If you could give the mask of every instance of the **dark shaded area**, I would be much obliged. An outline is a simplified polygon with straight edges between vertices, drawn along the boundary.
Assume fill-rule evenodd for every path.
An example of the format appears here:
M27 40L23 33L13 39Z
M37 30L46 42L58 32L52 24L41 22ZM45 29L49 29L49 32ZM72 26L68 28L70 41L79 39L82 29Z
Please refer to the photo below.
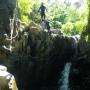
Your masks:
M75 42L73 38L73 40L69 37L59 35L55 37L48 35L48 33L40 31L34 31L30 30L29 32L28 30L29 35L28 38L26 38L23 36L20 41L23 43L19 44L18 48L14 49L16 50L16 53L12 53L14 54L10 56L10 62L11 68L9 65L10 70L15 76L17 81L18 87L21 90L36 90L34 89L43 90L58 90L58 81L61 77L61 73L64 68L65 63L68 62L72 62L72 57L73 57L75 53L75 49L76 47L74 45ZM25 43L24 41L25 39ZM30 49L27 49L28 48Z
M80 51L79 51L78 55L75 62L72 63L72 65L69 78L70 80L70 86L71 90L89 90L90 88L90 69L89 71L90 65L90 60L89 62L90 58L90 52L89 54L90 51L89 46L90 48L90 44L87 43L87 45L86 43L87 47L86 49L85 43L84 41L83 45L84 44L83 47L83 49L82 46L82 45L80 45L81 47L80 46L79 49L80 50L80 48L82 48L82 49L81 50L84 50L80 52Z
M70 86L71 90L89 90L89 86L90 82L89 83L90 73L89 68L90 64L89 59L89 49L85 49L90 47L89 46L86 42L81 43L81 41L78 43L75 42L74 38L65 36L57 35L56 37L50 36L49 37L48 33L39 31L33 31L31 30L30 29L28 38L25 38L23 35L24 39L22 37L20 41L22 40L22 44L19 44L19 46L16 50L16 53L12 53L14 54L10 56L10 62L11 68L9 65L10 70L15 76L17 81L18 87L21 90L36 90L34 89L43 90L58 90L58 82L61 77L61 73L64 68L64 65L68 62L72 62L72 65L70 74L69 79L70 77ZM76 48L77 50L77 55L76 52ZM30 47L29 48L29 49L26 48ZM23 41L25 40L26 42ZM75 55L76 53L76 57Z

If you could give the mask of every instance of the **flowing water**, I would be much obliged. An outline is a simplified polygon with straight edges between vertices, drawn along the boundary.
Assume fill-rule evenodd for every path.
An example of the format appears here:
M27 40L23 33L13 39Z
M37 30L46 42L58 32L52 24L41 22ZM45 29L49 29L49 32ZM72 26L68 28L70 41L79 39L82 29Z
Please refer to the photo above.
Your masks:
M63 71L62 72L62 76L60 80L59 81L59 86L60 86L58 90L70 90L69 87L69 78L70 68L72 64L70 63L66 63Z
M69 76L70 70L72 63L66 63L64 67L64 70L62 72L62 76L60 80L59 81L59 90L70 90L69 85ZM75 49L75 52L72 58L75 58L76 57L78 53L76 52L78 52L77 49L78 42L80 37L75 35L76 36L71 36L71 38L73 41L72 47Z

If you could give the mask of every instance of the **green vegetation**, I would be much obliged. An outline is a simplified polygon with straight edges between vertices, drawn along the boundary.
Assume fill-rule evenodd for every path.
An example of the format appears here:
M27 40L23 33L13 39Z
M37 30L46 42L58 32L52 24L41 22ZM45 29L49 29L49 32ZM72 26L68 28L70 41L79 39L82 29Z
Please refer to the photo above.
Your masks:
M27 20L29 19L28 16L30 12L30 8L31 2L30 2L27 0L19 0L18 5L20 15L20 19L25 21L29 21Z
M77 8L73 5L68 5L68 3L61 3L61 2L57 0L57 2L53 2L53 3L49 5L48 17L49 19L52 23L51 24L53 28L60 28L56 26L60 26L60 27L64 33L68 34L66 35L72 35L79 34L84 30L82 29L86 26L87 22L88 10L87 12L88 8L87 10L87 4L83 3L81 3L81 7Z
M73 5L68 2L62 2L62 0L59 0L55 1L49 1L46 3L45 4L48 10L46 13L46 16L47 18L50 22L51 28L57 29L57 28L62 30L65 34L70 35L72 35L81 34L81 33L85 28L87 24L88 10L87 3L84 3L80 2ZM39 24L41 23L41 19L40 15L38 11L40 4L41 3L40 0L33 0L35 1L29 0L18 0L18 6L20 13L20 19L25 22L28 22L32 20L33 21Z
M90 42L90 0L86 0L88 1L88 6L89 12L88 17L89 15L88 20L88 22L85 33L86 39L88 36L88 40L86 40Z
M20 15L20 19L25 22L28 22L29 21L29 17L30 13L32 10L30 8L34 5L32 4L37 3L38 0L33 0L35 1L31 0L18 0L18 6Z

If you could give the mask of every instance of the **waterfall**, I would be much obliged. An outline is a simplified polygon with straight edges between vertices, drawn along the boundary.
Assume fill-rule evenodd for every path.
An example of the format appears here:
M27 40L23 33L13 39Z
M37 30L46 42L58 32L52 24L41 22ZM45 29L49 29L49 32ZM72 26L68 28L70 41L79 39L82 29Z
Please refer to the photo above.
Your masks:
M72 63L69 62L65 64L64 69L62 72L62 75L60 80L59 81L59 90L70 90L69 85L69 78L70 68L72 64ZM80 36L78 35L74 35L76 36L70 36L70 37L72 41L72 46L75 50L75 52L73 56L74 59L77 55L78 53L78 52L77 48L79 39L80 39Z
M62 72L62 76L60 80L59 81L59 86L60 86L58 90L70 90L69 87L69 75L70 71L71 63L66 63L63 71Z

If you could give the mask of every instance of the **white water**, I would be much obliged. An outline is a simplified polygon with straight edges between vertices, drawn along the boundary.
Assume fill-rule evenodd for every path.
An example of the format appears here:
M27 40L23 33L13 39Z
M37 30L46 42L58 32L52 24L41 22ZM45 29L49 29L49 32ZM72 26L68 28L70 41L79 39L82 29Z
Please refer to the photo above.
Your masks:
M58 90L70 90L69 87L69 75L70 71L71 63L66 63L63 71L62 72L62 76L59 82L59 86L60 86ZM61 83L61 84L60 85L60 83Z

